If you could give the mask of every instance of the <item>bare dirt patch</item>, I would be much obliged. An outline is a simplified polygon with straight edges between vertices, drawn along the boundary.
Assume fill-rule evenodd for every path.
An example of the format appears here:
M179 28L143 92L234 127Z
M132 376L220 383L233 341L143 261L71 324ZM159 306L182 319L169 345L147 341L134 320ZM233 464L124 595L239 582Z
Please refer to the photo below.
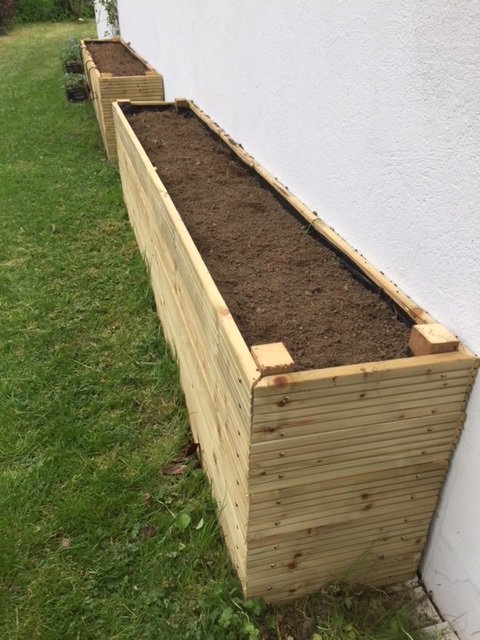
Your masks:
M248 345L282 341L293 356L298 370L382 360L407 356L409 328L397 318L394 310L376 293L369 290L346 270L333 250L324 244L245 166L237 159L224 143L214 138L207 128L188 112L142 110L127 117L169 192Z
M98 69L102 73L111 73L115 76L127 76L144 75L148 68L138 59L120 42L87 42L86 45Z

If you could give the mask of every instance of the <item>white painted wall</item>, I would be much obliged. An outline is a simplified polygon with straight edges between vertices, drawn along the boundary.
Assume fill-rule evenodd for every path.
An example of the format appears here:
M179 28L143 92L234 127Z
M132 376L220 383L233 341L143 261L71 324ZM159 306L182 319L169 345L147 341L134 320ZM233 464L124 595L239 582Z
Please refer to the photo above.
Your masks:
M110 38L117 35L116 30L109 22L108 15L102 3L101 4L98 0L94 0L94 6L96 22L97 32L98 38Z
M191 97L251 153L373 263L445 325L452 329L476 354L480 351L480 0L476 0L192 0L119 0L121 35L164 75L167 98ZM476 384L464 433L455 457L435 522L423 569L425 579L443 612L451 617L464 640L480 633L480 384Z

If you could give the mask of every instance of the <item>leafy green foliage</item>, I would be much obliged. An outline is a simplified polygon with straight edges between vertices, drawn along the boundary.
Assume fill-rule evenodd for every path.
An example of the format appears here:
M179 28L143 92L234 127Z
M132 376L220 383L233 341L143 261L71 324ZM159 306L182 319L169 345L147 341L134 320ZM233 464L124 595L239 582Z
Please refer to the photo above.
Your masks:
M85 87L85 78L83 74L73 73L66 73L64 76L65 88L68 90L73 90L83 88Z
M89 17L93 17L93 0L16 0L17 9L16 14L16 21L21 23L38 22L54 22L66 20L70 18Z
M67 63L81 61L81 54L80 45L79 41L74 38L69 38L67 44L63 49L61 55L62 64L66 65Z
M0 36L6 32L12 21L15 13L15 0L0 0Z

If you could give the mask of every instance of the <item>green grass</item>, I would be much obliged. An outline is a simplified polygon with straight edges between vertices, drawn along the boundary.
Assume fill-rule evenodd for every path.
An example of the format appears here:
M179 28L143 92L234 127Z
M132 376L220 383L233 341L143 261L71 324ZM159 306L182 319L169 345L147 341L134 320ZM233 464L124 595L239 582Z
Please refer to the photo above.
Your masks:
M53 640L128 639L228 639L308 637L325 640L406 639L401 611L381 592L368 592L364 598L330 590L286 608L266 607L255 601L243 602L239 585L224 550L207 482L192 457L184 475L170 477L161 473L188 442L188 423L176 369L158 326L148 279L126 217L116 169L106 161L91 105L70 105L65 100L59 55L68 38L92 36L92 25L58 24L19 27L0 41L0 637L4 639Z

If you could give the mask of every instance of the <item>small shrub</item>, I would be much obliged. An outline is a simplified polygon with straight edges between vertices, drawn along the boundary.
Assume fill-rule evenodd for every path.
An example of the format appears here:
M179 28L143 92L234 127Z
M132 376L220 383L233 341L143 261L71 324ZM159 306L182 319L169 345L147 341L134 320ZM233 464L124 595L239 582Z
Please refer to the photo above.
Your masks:
M81 88L85 88L85 79L83 74L75 73L65 73L65 79L64 83L67 91L72 91Z
M64 3L58 0L17 0L17 4L16 21L21 23L38 22L53 22L67 19L68 15L65 9Z
M72 18L87 17L92 17L94 13L92 0L17 0L16 21L21 23L38 22L56 22Z
M69 62L80 61L81 57L80 44L75 38L71 37L68 41L65 47L62 52L62 60L64 64Z
M84 75L77 73L65 73L65 89L67 100L70 102L80 102L86 100L88 97L88 93Z
M80 43L74 38L70 38L67 44L61 53L61 59L64 70L71 73L83 73L83 63L81 57L81 52Z
M15 12L15 0L0 0L0 35L4 34L7 30L13 19Z

